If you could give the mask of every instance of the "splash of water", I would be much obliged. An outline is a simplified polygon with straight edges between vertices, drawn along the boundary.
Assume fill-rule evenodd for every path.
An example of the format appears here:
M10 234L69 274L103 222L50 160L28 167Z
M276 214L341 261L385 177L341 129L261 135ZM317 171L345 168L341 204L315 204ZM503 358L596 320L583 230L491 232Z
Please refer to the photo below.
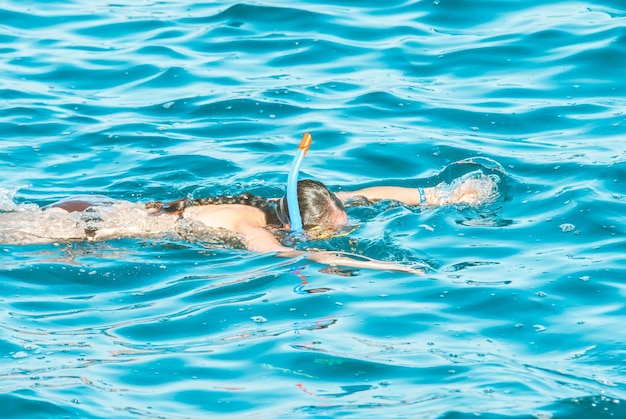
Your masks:
M482 170L478 169L455 179L451 183L442 182L435 186L436 195L439 200L439 205L454 204L466 204L475 206L479 206L495 202L500 196L500 189L501 177L495 174L485 174Z

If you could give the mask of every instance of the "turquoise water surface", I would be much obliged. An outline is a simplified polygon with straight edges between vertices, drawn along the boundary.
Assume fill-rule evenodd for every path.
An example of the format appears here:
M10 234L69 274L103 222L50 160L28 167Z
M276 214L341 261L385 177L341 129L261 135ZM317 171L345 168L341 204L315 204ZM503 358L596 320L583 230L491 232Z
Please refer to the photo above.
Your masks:
M236 417L579 418L626 417L626 236L626 6L623 0L589 1L284 1L247 3L164 1L5 1L0 7L0 212L20 211L31 203L42 206L71 195L100 194L138 202L246 192L281 197L294 150L305 130L315 138L300 176L320 180L336 191L374 185L431 185L458 175L456 161L469 158L494 159L506 169L498 201L481 207L412 208L388 201L347 209L352 223L361 226L349 235L320 242L296 242L296 247L335 249L402 264L430 266L424 276L362 269L333 269L301 259L287 259L194 240L125 239L43 245L2 245L0 312L0 403L3 417L159 418Z

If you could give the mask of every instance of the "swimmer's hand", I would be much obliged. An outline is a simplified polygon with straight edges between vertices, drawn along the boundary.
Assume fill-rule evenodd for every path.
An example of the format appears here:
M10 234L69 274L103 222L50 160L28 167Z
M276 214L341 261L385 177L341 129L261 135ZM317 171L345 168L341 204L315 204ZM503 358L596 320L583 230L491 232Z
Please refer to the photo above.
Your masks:
M404 265L394 262L386 261L382 261L363 256L341 251L317 251L308 253L297 251L281 252L277 255L287 257L293 257L304 256L307 260L335 267L336 266L367 269L409 273L417 275L424 275L424 270L420 268L408 265Z
M437 201L438 205L461 204L466 204L475 206L494 201L498 195L498 185L501 179L496 175L491 175L487 176L479 172L472 172L454 180L449 184L443 182L431 189L431 196Z

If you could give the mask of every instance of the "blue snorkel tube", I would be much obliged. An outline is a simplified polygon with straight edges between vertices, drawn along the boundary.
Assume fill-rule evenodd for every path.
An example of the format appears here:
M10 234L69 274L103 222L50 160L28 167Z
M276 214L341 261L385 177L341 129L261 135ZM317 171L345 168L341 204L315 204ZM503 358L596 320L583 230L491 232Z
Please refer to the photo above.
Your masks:
M307 132L304 135L299 146L297 153L294 158L288 177L286 194L291 231L298 232L303 228L298 199L297 188L298 178L301 164L312 142L312 138L311 134Z

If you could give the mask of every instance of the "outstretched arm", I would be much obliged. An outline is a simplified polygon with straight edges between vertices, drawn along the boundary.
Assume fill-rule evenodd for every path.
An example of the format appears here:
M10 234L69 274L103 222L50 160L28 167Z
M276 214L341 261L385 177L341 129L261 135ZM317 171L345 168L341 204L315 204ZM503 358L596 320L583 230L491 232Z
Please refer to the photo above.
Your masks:
M363 256L341 251L317 251L307 252L291 249L291 250L277 253L277 256L286 257L304 257L308 260L322 264L332 266L336 266L396 272L404 272L419 275L424 275L424 270L418 267L408 265L404 265L394 262L386 261L382 261Z
M311 261L331 266L337 266L388 271L406 272L414 274L423 275L423 270L409 265L403 265L393 262L381 261L358 255L337 251L313 251L307 252L296 250L292 248L284 246L275 238L272 233L261 227L252 226L245 228L239 230L243 237L243 242L249 250L257 251L265 253L275 252L277 256L286 257L304 257Z
M395 262L382 261L346 252L320 251L312 253L307 253L306 259L331 266L338 266L378 270L401 272L405 272L420 275L424 275L424 270L419 268L407 265L402 265Z
M484 176L463 176L454 180L449 184L443 182L435 187L419 188L413 188L394 186L382 186L370 187L350 192L339 192L335 194L339 199L345 202L358 197L363 197L371 201L382 200L393 200L415 206L419 205L436 206L461 203L475 205L492 200L497 194L497 184L499 180L492 177Z
M424 188L422 197L420 197L420 191L416 188L389 186L378 186L376 187L370 187L350 192L338 192L335 194L341 201L345 202L358 197L363 197L371 201L382 200L395 200L410 205L436 205L435 198L433 195L433 188Z

